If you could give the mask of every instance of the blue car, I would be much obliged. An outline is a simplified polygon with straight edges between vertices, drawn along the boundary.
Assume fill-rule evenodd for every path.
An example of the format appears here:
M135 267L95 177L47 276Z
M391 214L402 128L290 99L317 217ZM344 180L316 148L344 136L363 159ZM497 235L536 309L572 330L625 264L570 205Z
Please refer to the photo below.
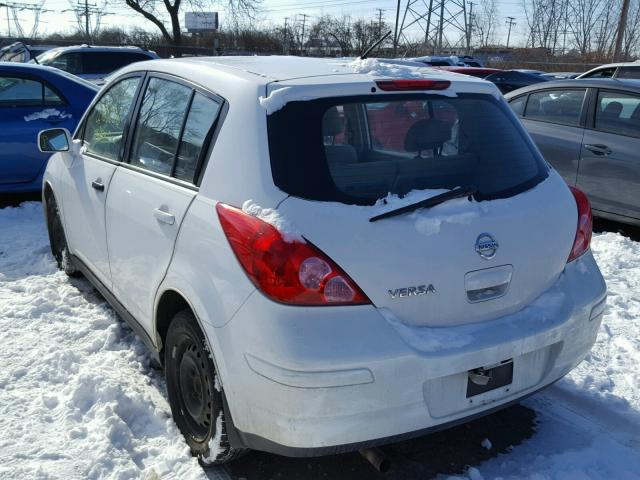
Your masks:
M4 193L35 192L41 190L42 178L49 155L39 152L37 144L38 132L44 129L59 127L74 131L84 112L98 91L98 87L63 71L50 67L28 64L0 62L0 194Z

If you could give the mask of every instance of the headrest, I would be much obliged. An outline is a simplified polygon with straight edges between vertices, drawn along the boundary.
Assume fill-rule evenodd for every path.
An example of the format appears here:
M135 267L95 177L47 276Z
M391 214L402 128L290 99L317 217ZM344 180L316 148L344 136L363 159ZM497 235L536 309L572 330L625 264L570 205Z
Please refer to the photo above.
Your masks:
M608 117L613 117L618 118L623 109L623 105L621 102L611 101L604 109L601 115Z
M335 136L344 131L344 119L340 115L338 111L337 107L330 107L325 113L322 120L322 124L323 136Z
M451 138L451 125L443 121L432 119L421 119L413 124L408 130L405 137L404 146L405 151L412 152L418 152L423 150L441 147L445 142Z

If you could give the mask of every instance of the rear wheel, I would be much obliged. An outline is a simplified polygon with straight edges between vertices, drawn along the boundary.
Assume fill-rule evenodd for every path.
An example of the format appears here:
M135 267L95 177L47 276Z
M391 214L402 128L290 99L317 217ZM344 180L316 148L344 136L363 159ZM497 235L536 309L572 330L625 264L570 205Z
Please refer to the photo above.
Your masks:
M194 316L190 311L185 310L176 314L172 320L167 334L164 352L166 383L173 417L191 450L192 454L197 457L202 465L215 465L229 462L243 453L243 449L232 448L228 442L220 383L217 379L214 365L208 351L207 344Z
M68 247L64 230L56 201L51 192L46 199L47 222L51 251L56 261L58 268L63 271L69 276L75 277L79 275L79 271L74 266Z

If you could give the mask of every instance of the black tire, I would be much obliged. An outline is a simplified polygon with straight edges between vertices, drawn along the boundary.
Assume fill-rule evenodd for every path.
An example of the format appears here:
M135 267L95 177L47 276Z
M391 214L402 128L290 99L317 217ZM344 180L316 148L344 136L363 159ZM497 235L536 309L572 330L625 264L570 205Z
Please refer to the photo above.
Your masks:
M46 199L47 223L48 231L50 242L51 251L56 261L58 268L66 273L69 277L76 277L81 274L75 267L69 251L64 230L56 201L52 194L49 194Z
M226 463L243 454L246 450L232 448L228 441L222 397L222 391L217 389L216 372L206 341L193 314L188 310L182 310L174 316L169 327L164 350L165 372L169 400L174 420L194 455L204 467Z

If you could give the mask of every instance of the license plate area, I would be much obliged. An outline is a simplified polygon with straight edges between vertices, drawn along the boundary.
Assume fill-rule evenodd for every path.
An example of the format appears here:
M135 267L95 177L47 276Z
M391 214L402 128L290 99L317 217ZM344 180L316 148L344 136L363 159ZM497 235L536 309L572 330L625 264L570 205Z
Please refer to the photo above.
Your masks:
M494 390L511 384L513 380L513 359L508 359L494 366L488 367L481 367L468 371L466 398L470 398L480 394Z

